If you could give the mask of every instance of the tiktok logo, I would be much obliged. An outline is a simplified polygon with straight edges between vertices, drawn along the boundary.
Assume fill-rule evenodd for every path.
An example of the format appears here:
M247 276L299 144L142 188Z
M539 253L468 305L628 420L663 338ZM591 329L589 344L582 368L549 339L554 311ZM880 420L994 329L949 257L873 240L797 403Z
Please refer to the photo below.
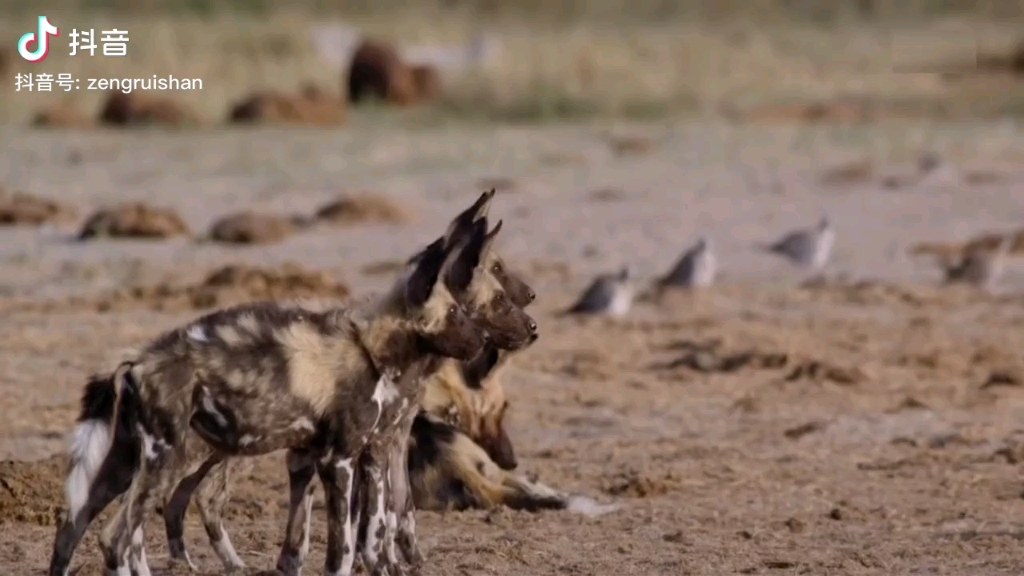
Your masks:
M30 62L40 62L47 56L49 48L48 36L59 36L59 29L51 24L46 16L38 16L38 28L37 32L29 32L24 34L18 41L18 50L20 55L26 60ZM31 42L36 44L35 50L30 51L28 46Z

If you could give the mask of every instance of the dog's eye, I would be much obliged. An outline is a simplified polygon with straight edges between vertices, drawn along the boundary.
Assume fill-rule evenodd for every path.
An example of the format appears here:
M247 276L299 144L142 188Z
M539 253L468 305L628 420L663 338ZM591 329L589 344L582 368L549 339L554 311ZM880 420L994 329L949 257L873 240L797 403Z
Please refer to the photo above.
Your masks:
M454 305L450 305L447 313L450 315L455 315L457 312L457 307Z
M500 273L502 271L502 267L500 263L494 263L492 267L492 272L496 273Z

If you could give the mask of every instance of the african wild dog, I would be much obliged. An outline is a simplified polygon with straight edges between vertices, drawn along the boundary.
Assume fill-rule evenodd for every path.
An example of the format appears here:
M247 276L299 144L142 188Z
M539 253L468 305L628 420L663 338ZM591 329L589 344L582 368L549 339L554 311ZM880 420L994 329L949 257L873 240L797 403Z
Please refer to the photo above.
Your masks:
M333 309L319 313L296 306L267 303L246 304L215 312L157 338L131 362L122 363L113 376L118 386L112 445L123 449L109 450L88 488L88 498L58 530L49 572L53 576L65 575L72 553L88 524L121 491L126 475L132 482L123 504L100 537L107 572L122 574L141 556L141 526L149 498L182 469L190 426L216 450L202 465L205 469L231 456L263 454L286 447L291 458L312 458L327 493L328 529L327 572L349 572L354 558L355 537L349 508L355 460L377 433L385 411L403 399L398 377L424 358L438 355L469 359L480 351L487 334L469 319L439 278L464 250L445 246L443 239L433 243L413 269L396 283L392 291L368 310ZM84 453L103 452L100 436ZM366 486L373 499L380 486ZM293 505L288 517L298 517Z
M411 432L408 467L412 494L418 509L439 511L478 508L488 509L502 505L518 510L535 511L546 509L567 510L593 516L617 510L618 506L599 504L587 496L565 493L505 470L493 462L483 448L453 426L431 414L420 412L415 419Z
M362 458L374 464L383 462L382 471L388 477L383 480L373 476L357 483L357 487L383 481L389 485L388 493L391 497L386 503L366 500L360 536L365 542L364 550L380 546L392 564L408 563L416 566L423 560L416 546L414 509L406 465L408 457L408 438L412 423L423 395L423 385L446 359L439 359L440 363L434 362L421 373L408 372L402 379L417 379L417 383L407 382L408 387L417 390L415 405L395 417L393 434L379 435L380 442L372 444ZM505 318L503 325L487 324L487 314L482 315L481 322L492 337L490 345L501 350L515 350L523 348L536 340L536 325L517 305L516 300L528 302L533 299L531 289L516 278L517 288L521 287L514 299L506 294L502 283L494 277L494 262L503 265L496 257L492 257L494 240L501 227L501 221L483 238L484 245L470 279L462 300L471 311L482 310L504 311L496 318ZM473 223L476 230L486 229L486 216ZM523 325L516 320L528 319L527 331L522 331ZM403 558L399 558L395 548L396 542L400 548Z
M504 425L504 418L509 405L500 378L500 372L512 354L488 345L482 354L468 362L444 362L440 370L429 378L421 407L426 412L449 423L480 446L497 465L506 470L513 470L518 466L512 444Z

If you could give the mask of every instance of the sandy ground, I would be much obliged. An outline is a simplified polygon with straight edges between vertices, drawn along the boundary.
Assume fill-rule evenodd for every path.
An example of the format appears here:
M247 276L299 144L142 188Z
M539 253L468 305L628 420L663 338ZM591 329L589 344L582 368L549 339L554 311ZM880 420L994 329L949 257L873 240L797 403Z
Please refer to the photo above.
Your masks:
M225 262L273 266L292 260L327 272L359 293L384 287L388 275L367 272L367 266L402 258L438 234L450 216L477 197L480 177L508 176L516 186L498 196L491 214L506 221L499 249L537 288L542 341L518 358L505 383L514 406L510 422L522 469L553 485L622 504L622 510L593 520L569 513L521 513L505 510L419 515L419 531L429 574L1024 574L1024 488L1017 463L1024 455L1024 371L1018 336L1024 317L1021 276L1012 270L995 296L938 286L935 266L901 255L910 241L962 238L979 231L1017 227L1024 212L1023 167L989 162L1009 175L1012 183L970 188L936 180L909 190L886 191L871 183L824 190L813 183L814 167L852 157L837 146L820 145L818 161L796 152L786 131L733 135L752 176L722 159L723 132L703 125L671 130L641 129L662 144L649 154L615 157L595 132L571 128L458 131L235 132L68 135L4 132L0 181L76 205L83 211L129 197L176 208L197 232L220 214L247 207L280 211L307 211L341 191L362 189L391 194L419 216L413 224L317 229L267 247L225 248L182 240L68 242L74 227L0 228L0 403L0 574L39 574L45 569L62 494L65 436L72 425L86 374L110 367L112 354L202 313L184 300L150 296L109 306L108 290L135 284L189 284ZM672 298L661 306L640 302L623 321L555 318L595 273L629 263L645 283L700 233L713 237L724 269L720 287L691 297ZM271 456L237 487L229 528L243 558L256 569L272 568L282 530L286 482L280 456ZM835 258L826 287L798 287L800 277L784 263L750 249L793 226L810 224L824 209L839 230ZM196 517L190 515L186 535L205 574L220 570ZM75 556L84 576L101 574L96 547L97 522ZM148 525L150 564L161 574L166 560L162 525ZM308 573L321 573L324 525L317 516Z

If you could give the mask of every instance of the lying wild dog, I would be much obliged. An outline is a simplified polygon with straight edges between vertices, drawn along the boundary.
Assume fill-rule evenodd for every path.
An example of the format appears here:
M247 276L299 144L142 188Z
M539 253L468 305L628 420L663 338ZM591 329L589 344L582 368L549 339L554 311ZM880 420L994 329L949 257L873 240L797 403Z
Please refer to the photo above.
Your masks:
M416 266L369 310L332 309L322 313L276 303L253 303L215 312L157 338L132 361L121 364L113 377L118 386L113 439L105 455L82 506L72 511L57 533L49 574L65 575L74 548L91 520L131 483L124 502L101 536L101 548L108 573L123 573L142 556L141 526L149 498L179 471L186 456L186 433L191 426L215 451L201 466L208 469L226 458L289 449L289 460L312 460L327 493L328 531L327 573L350 572L356 539L348 510L356 458L375 437L386 412L402 399L399 376L425 359L437 355L469 359L479 352L487 337L482 329L470 321L439 277L463 251L445 247L443 239L432 243ZM84 452L103 452L100 435ZM378 486L366 487L371 499L381 497ZM366 555L371 571L377 570L372 555ZM296 506L291 507L289 520L297 518Z
M113 399L116 395L112 376L89 383L83 401L83 411L76 432L77 441L72 450L72 465L68 483L68 499L73 518L83 503L76 503L76 485L79 499L84 498L91 477L95 476L103 460L103 453L93 454L86 447L96 445L105 446L107 429L112 419ZM228 467L222 463L213 466L217 471L210 474L213 478L202 484L197 494L197 504L210 540L226 567L241 567L242 563L233 549L220 521L221 510L227 499ZM188 558L181 540L184 513L192 494L210 467L203 467L180 483L164 509L172 558ZM500 259L492 251L484 261L487 273L501 280L501 285L509 287L509 296L515 300L533 300L533 291L519 280L508 276ZM484 209L495 192L491 191L483 194L476 204L453 221L452 228L461 229ZM89 442L91 431L103 438L96 442ZM231 460L232 465L236 465L245 460Z
M509 405L500 380L501 369L506 365L512 353L488 345L482 354L468 362L444 362L440 370L429 379L425 387L425 394L421 406L422 410L448 423L481 447L494 462L504 470L514 470L517 465L514 449L504 425L504 418Z
M617 510L618 506L601 504L586 496L562 492L503 469L491 460L485 450L452 425L431 414L421 411L414 420L410 440L408 467L412 495L418 509L440 511L479 508L488 509L502 505L518 510L535 511L544 509L567 510L593 516Z

